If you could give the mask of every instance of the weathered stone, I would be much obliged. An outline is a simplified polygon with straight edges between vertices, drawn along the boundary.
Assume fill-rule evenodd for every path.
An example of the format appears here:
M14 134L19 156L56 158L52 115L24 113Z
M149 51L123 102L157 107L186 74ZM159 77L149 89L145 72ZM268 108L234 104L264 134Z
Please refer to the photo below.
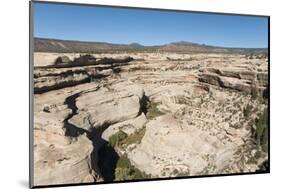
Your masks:
M98 167L92 157L94 149L91 141L85 135L81 135L73 139L72 136L68 136L67 133L68 128L66 128L65 122L69 116L73 115L73 111L69 109L65 102L66 97L68 97L67 92L59 93L55 91L47 94L36 95L34 102L34 146L34 184L37 186L43 185L64 184L75 183L92 182L101 180ZM48 106L48 112L44 111Z
M78 69L80 68L72 70L66 69L55 70L51 69L50 70L42 69L35 70L34 83L34 93L41 93L49 91L77 85L85 83L106 77L112 74L112 69L106 69L99 71L94 68L87 69L83 68Z
M61 64L67 64L71 62L70 58L67 56L60 56L55 60L54 64L56 65Z
M183 126L172 116L166 115L157 118L146 124L146 131L141 143L128 154L128 156L134 165L148 174L151 174L156 177L161 177L164 171L167 175L173 175L173 170L177 169L180 172L187 172L191 175L197 175L204 174L204 170L208 168L209 174L219 173L221 168L227 166L228 160L234 158L235 146L231 143L223 144L219 139L193 127ZM210 163L213 167L209 167Z
M39 55L47 63L35 61L34 77L36 92L34 102L34 156L35 184L61 184L87 182L98 182L107 179L107 174L114 174L114 169L110 173L103 170L102 164L120 155L127 154L130 161L139 170L156 177L168 177L236 173L255 171L259 170L268 157L264 151L259 158L253 157L252 149L257 149L251 138L251 129L257 118L267 105L258 99L252 98L250 94L255 92L260 95L267 90L267 74L268 64L266 60L246 59L241 55L211 54L127 53L121 54L98 54L91 60L92 56L83 56L86 60L79 59L79 54L44 54ZM108 152L101 153L102 146L108 143L109 137L120 130L133 138L123 141L129 143L113 148L106 145ZM57 67L49 65L59 56L68 56L72 60L82 60L74 66L74 62L64 63ZM89 76L90 82L82 83L84 77ZM135 61L129 64L125 61L132 61L126 56L133 57ZM249 104L249 113L245 112ZM49 89L38 92L45 87ZM233 90L222 90L225 88Z
M264 86L265 88L268 84L268 73L264 72L260 72L258 73L257 74L257 79L259 86Z
M93 93L84 94L77 99L76 103L79 110L78 114L72 117L69 121L73 124L86 130L90 130L94 128L99 127L111 125L116 123L125 121L136 117L140 114L141 110L141 102L144 97L144 91L140 88L135 88L127 86L127 89L118 91L114 90L114 94L113 92L105 88Z
M253 83L257 84L256 88L259 92L257 93L261 96L263 93L263 87L267 85L267 74L258 72L250 71L240 68L220 68L222 69L216 68L204 68L200 70L202 72L199 76L199 81L225 88L235 89L236 90L245 92L251 94L252 92L252 88Z
M146 122L147 122L146 116L142 113L141 115L133 119L132 119L122 122L117 123L112 125L102 133L102 138L108 141L110 136L114 135L116 133L120 130L121 130L127 134L128 135L129 135L137 131L143 127L144 127Z
M91 154L93 150L93 147L90 140L85 136L79 136L75 142L70 142L65 136L59 135L50 135L56 138L56 142L49 142L49 137L50 133L43 131L35 131L35 139L36 141L35 146L34 167L34 185L41 185L64 184L75 183L92 182L97 179L96 175L93 175L91 169L93 169L91 159Z

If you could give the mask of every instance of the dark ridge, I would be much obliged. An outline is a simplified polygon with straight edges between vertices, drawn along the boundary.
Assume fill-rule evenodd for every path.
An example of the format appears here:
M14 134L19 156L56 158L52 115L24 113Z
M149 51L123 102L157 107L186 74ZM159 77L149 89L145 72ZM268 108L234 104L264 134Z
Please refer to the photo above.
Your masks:
M92 71L90 70L86 68L87 69L85 70L69 70L64 72L56 73L50 73L44 74L38 73L34 73L34 83L39 82L35 79L37 79L41 77L49 77L52 79L51 77L55 77L58 76L62 78L65 77L63 78L76 74L83 74L88 76L85 79L77 81L69 80L71 81L64 81L60 83L49 86L38 87L34 86L34 94L41 94L52 90L56 90L77 85L86 83L91 82L97 79L101 79L106 77L109 75L99 73L91 74L91 72L85 71L87 70ZM110 69L112 70L112 73L117 74L121 71L121 66L125 66L129 64L129 62L133 60L131 57L128 57L124 59L116 59L106 58L102 59L96 63L94 64L96 65L100 64L105 66L98 66L94 67L94 70L99 71ZM75 62L71 62L71 64L63 64L53 65L42 67L36 67L36 69L40 69L59 68L69 68L78 66L82 66L82 64L76 64ZM91 66L88 64L84 64L83 62L83 66Z
M40 88L34 87L34 94L41 94L49 91L56 90L68 87L70 87L80 84L87 83L91 81L91 79L92 78L88 77L82 80L78 81L76 81L64 82L60 84L56 85L49 86L45 86Z
M64 40L54 39L38 38L34 38L34 46L35 52L47 52L70 53L101 53L105 52L109 53L136 52L167 52L190 53L240 53L244 54L255 53L268 53L268 48L239 48L219 47L208 45L195 43L184 41L175 42L167 44L154 46L145 46L137 43L125 44L116 44L104 42L88 42L84 41Z

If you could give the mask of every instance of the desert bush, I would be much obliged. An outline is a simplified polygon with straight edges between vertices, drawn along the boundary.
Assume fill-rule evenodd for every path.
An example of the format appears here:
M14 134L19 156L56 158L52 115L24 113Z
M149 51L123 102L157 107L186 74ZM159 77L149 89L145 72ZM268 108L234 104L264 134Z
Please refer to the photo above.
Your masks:
M249 103L243 110L244 117L248 118L250 116L252 108L253 108Z
M180 177L185 177L190 175L190 172L188 171L184 171L186 172L180 172L175 176Z
M131 164L127 156L126 155L122 155L124 156L121 156L117 162L116 167L121 168L131 168Z
M175 168L172 172L173 175L178 175L179 173L180 172L176 169Z
M152 119L159 116L165 114L159 110L157 107L159 104L159 103L154 102L150 102L147 106L147 112L146 116L148 119Z
M253 59L254 58L254 54L252 52L248 57L249 59Z
M121 145L125 144L123 145L129 146L127 145L138 143L138 145L141 141L144 135L146 130L145 127L142 128L132 134L121 140L119 144Z
M119 181L126 180L135 180L142 179L151 178L151 176L146 174L138 169L131 165L130 161L127 156L128 155L122 155L117 162L115 172L115 180Z
M120 130L118 132L113 135L109 137L109 142L112 147L117 146L121 140L125 139L128 135L124 132Z
M253 99L257 99L259 95L259 91L256 85L257 84L253 84L251 87L251 96Z
M132 175L130 175L130 171L131 172L129 168L116 168L115 173L115 180L120 181L126 180L130 180L134 179L132 177Z
M113 135L109 137L109 142L112 147L118 146L120 147L124 145L127 146L131 144L140 143L145 133L145 127L143 127L135 132L129 135L128 135L124 132L120 130L121 131L119 131Z
M267 149L268 147L268 110L266 107L263 112L256 121L256 127L255 138L258 146L263 147L261 148L265 151L269 150Z

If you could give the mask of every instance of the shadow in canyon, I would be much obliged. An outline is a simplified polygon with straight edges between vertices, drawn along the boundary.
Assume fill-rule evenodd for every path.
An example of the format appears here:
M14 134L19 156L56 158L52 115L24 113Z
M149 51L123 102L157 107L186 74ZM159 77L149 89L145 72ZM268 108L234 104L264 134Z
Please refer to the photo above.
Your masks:
M82 134L86 133L88 138L92 141L93 147L94 147L91 156L91 161L92 168L96 174L101 176L106 181L113 181L115 178L115 172L116 164L119 158L118 154L115 150L107 141L102 138L102 133L111 125L108 123L104 123L101 127L93 128L90 132L76 126L68 122L73 116L77 114L78 109L76 105L76 100L81 94L86 92L81 92L77 93L66 98L65 103L72 112L64 121L65 135L74 138L78 137Z

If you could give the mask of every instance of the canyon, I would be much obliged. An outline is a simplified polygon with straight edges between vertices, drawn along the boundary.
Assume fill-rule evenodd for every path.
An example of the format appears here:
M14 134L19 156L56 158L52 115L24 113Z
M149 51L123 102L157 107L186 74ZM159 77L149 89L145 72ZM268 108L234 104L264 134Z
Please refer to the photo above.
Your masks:
M33 57L34 63L33 75L34 99L33 107L34 117L33 135L34 163L34 185L44 185L116 181L162 178L257 172L268 170L268 133L267 118L269 85L268 66L268 55L259 54L204 52L192 53L170 52L119 52L89 53L67 52L35 52Z

